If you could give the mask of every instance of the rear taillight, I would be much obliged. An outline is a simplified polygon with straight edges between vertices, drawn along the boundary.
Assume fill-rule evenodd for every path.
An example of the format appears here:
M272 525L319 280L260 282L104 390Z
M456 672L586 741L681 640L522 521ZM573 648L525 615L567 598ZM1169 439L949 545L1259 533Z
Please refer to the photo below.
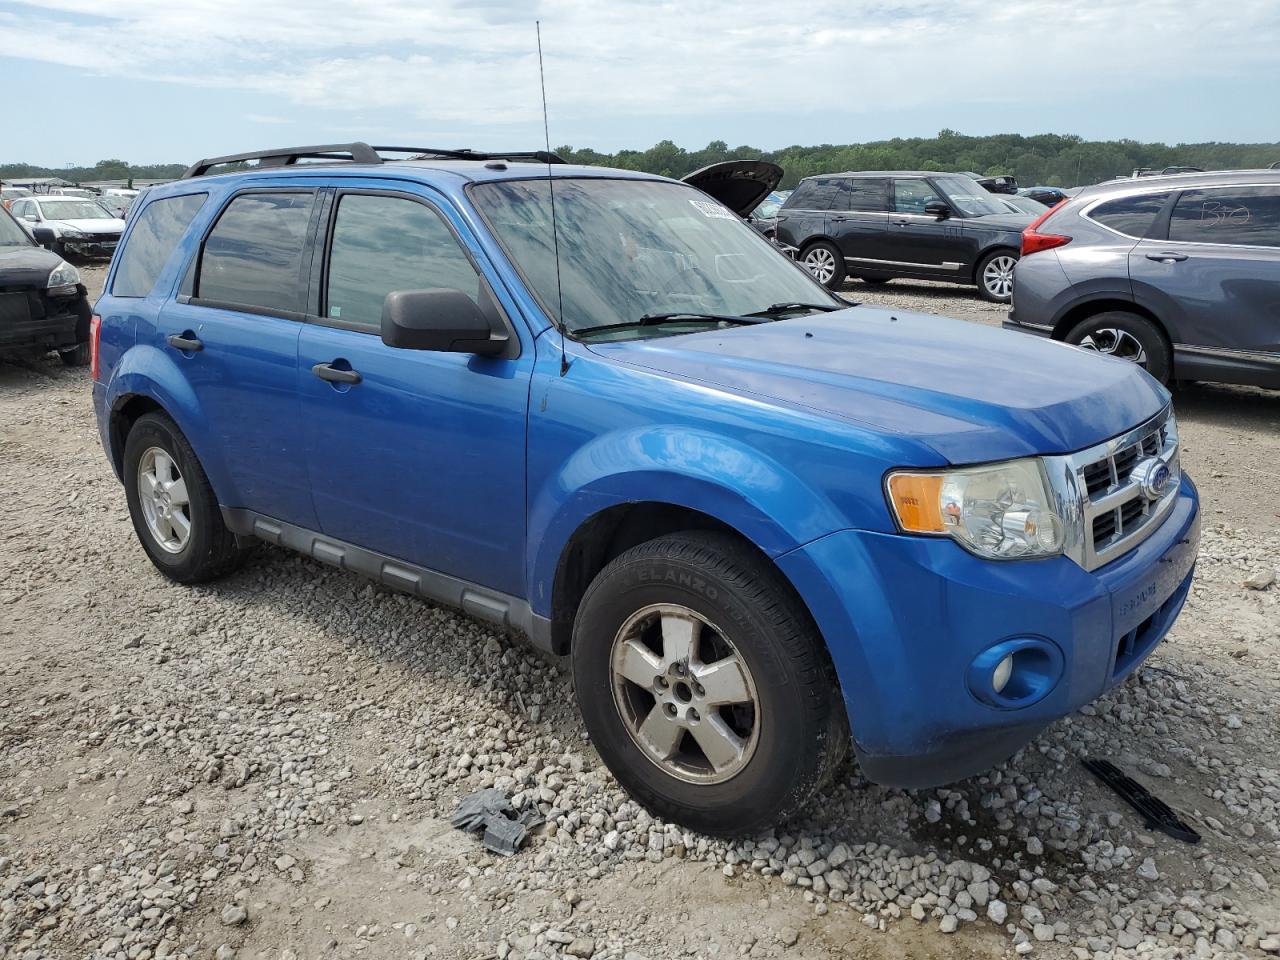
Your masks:
M101 317L95 313L91 318L89 333L90 355L90 376L93 381L98 381L100 373L100 345Z
M1071 242L1071 236L1048 233L1042 233L1038 230L1058 208L1067 201L1063 200L1049 209L1022 232L1021 256L1025 257L1031 254L1059 247Z

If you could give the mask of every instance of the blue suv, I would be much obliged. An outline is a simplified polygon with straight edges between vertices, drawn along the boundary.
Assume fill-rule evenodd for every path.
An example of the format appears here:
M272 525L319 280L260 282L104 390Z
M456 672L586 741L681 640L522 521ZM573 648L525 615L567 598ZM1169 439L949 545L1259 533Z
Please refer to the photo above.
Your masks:
M93 395L103 444L120 479L141 546L164 576L188 584L230 573L257 537L525 634L539 647L571 658L576 696L592 742L623 786L655 814L713 834L750 834L796 811L853 749L866 776L881 783L923 787L974 774L1010 756L1047 724L1099 696L1133 671L1171 627L1189 590L1198 544L1198 495L1178 464L1178 434L1167 391L1135 365L951 319L850 305L832 296L711 194L655 175L561 164L553 154L486 154L345 144L215 158L148 192L131 218L91 326ZM721 179L725 198L757 193L734 174Z

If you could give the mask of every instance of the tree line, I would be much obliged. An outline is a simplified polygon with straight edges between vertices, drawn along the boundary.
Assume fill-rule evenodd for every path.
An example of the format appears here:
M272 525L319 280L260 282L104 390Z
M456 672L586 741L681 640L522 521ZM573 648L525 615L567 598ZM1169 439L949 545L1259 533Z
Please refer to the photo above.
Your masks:
M1087 141L1078 136L1058 134L967 136L946 128L933 138L902 138L857 144L804 146L796 145L768 152L748 146L730 148L724 141L713 141L701 150L688 151L667 139L644 151L624 150L609 155L587 148L559 147L557 152L569 162L606 165L655 173L678 178L711 163L733 159L763 158L778 163L785 172L782 188L793 188L802 178L816 174L849 170L894 170L971 171L986 175L1014 175L1022 185L1079 186L1131 174L1135 168L1186 165L1207 169L1259 168L1280 160L1280 143L1241 144L1216 142L1192 144L1141 143L1133 140Z
M713 141L700 150L687 150L666 139L647 149L603 153L590 148L558 147L557 152L569 162L631 169L679 178L703 166L724 160L761 158L777 162L785 171L782 188L791 188L807 175L848 170L898 169L975 172L986 175L1014 175L1022 185L1078 186L1129 174L1137 167L1195 166L1205 169L1265 167L1280 160L1280 143L1237 144L1215 142L1171 145L1130 140L1087 141L1078 136L1057 134L968 136L946 128L933 138L901 138L856 144L794 145L770 152L749 146L729 147L725 141ZM48 168L22 163L0 164L0 178L55 176L74 182L110 180L178 178L186 164L135 165L113 158L88 167Z

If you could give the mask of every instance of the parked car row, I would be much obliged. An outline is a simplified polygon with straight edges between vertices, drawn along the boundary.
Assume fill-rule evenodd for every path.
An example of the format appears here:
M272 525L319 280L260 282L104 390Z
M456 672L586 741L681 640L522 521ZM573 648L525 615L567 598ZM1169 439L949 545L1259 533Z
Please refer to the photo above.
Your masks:
M97 199L42 194L19 198L11 203L10 212L31 236L35 236L35 228L45 227L50 233L49 248L60 257L72 253L87 257L110 257L115 250L125 226L124 219L114 214Z
M1087 189L1039 218L1024 234L1007 328L1038 334L1137 363L1162 382L1208 380L1280 388L1280 170L1192 173L1115 181Z

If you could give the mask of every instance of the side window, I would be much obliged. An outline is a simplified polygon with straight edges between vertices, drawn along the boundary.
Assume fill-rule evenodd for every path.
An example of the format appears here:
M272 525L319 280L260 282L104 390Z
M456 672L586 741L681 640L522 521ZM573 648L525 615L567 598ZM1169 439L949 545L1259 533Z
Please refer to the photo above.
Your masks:
M310 193L272 193L242 194L235 197L222 214L204 243L199 263L195 295L198 299L275 311L301 313L305 311L305 298L300 280L300 266L314 195Z
M940 199L929 182L922 179L899 179L894 181L894 212L923 215L925 211L925 205L929 202Z
M888 208L888 181L884 179L855 179L849 181L851 192L849 210L863 212L885 212Z
M1180 195L1171 214L1168 239L1172 241L1275 247L1280 247L1280 186L1247 186L1208 190L1187 190Z
M145 297L155 284L161 271L178 242L207 198L207 194L201 193L164 198L154 201L147 206L130 232L128 241L119 254L119 261L112 284L112 295L122 297Z
M844 180L837 178L829 179L812 179L802 182L786 203L786 207L792 209L817 210L831 210L844 194ZM845 207L837 205L834 209L846 209Z
M449 288L460 290L479 303L480 282L478 274L442 217L428 206L409 199L376 195L346 194L339 199L331 240L324 311L327 317L377 330L381 325L383 300L392 291Z
M31 203L27 200L18 200L11 205L11 214L16 218L21 218L33 212Z
M1101 204L1091 211L1088 217L1117 232L1136 239L1143 238L1169 199L1169 192L1122 198Z

